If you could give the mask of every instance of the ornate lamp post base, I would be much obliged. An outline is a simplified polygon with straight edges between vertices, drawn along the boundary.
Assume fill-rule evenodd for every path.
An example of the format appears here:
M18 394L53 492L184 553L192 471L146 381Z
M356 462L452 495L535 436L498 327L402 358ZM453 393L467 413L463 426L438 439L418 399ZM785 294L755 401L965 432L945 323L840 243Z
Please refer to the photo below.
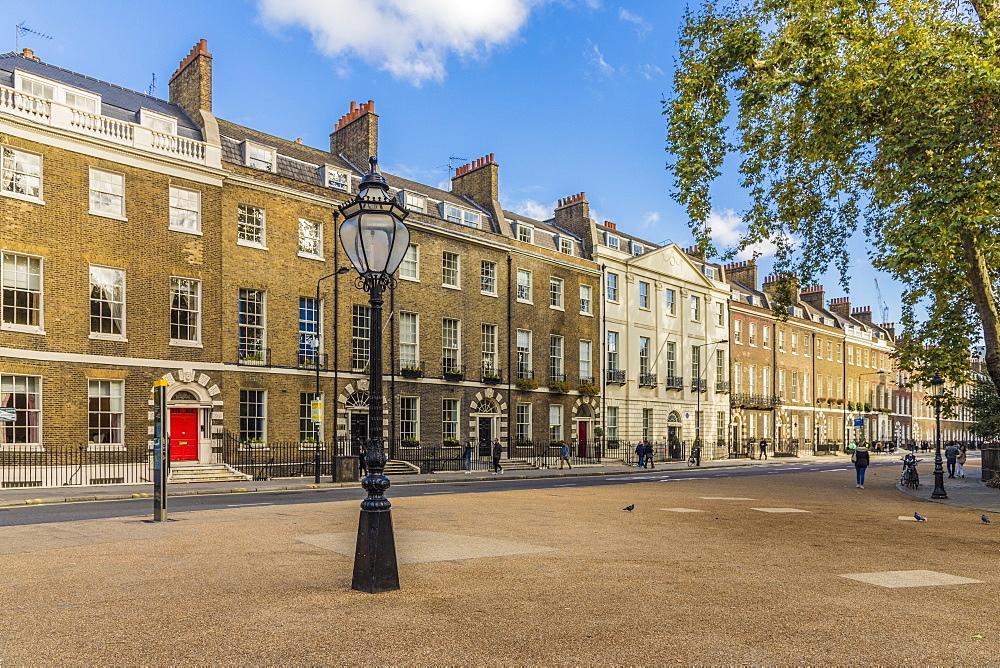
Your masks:
M943 469L940 449L939 447L935 458L934 479L934 489L931 495L933 499L947 499L948 497L944 487L944 471Z
M352 589L369 593L380 593L400 589L391 515L391 510L362 510L360 515L352 584Z

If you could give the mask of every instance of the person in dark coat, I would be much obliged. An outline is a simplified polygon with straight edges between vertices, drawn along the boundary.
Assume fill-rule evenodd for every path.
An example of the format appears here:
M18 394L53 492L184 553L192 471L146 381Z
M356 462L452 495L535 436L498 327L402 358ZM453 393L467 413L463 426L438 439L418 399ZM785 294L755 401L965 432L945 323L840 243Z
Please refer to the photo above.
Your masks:
M470 474L472 466L471 464L473 449L471 442L467 442L464 449L463 454L465 473Z
M767 440L762 438L759 443L759 447L760 459L764 460L768 458L767 451Z
M502 445L497 437L493 443L492 450L493 474L494 476L498 473L503 474L503 469L500 465L500 461L503 451Z
M645 459L645 463L648 468L655 468L653 461L653 446L647 442L643 447L643 451Z
M644 444L640 442L636 446L634 451L637 457L637 467L644 467L645 461L645 455Z
M857 481L856 488L864 489L865 472L870 462L870 454L868 448L863 444L856 448L851 458L856 468L856 479Z

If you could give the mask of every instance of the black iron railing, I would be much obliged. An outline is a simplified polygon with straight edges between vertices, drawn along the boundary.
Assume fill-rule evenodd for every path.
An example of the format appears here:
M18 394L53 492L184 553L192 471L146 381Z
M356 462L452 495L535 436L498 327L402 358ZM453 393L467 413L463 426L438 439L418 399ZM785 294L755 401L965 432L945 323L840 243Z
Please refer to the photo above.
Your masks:
M299 352L297 362L297 367L300 369L316 369L317 367L321 370L327 370L327 354L311 354Z
M715 390L716 393L728 393L730 390L730 381L716 381Z
M442 361L442 377L447 380L462 380L464 377L464 367L453 360L446 359Z
M655 387L657 384L657 374L644 373L639 375L638 383L640 387Z
M242 366L271 366L271 352L270 348L246 348L244 349L239 349L237 363Z
M484 365L482 368L482 374L481 379L484 384L498 384L502 382L503 378L502 370L500 368L490 365Z
M565 373L549 373L549 383L564 383L567 381L567 377Z
M705 392L707 388L707 381L704 379L691 378L691 390L698 392Z
M148 483L152 483L152 449L144 443L139 446L100 444L85 444L65 450L42 450L40 446L6 445L4 450L0 452L0 489Z
M622 369L606 369L606 382L608 383L624 385L626 381L626 372Z
M665 388L669 390L682 390L684 386L683 377L675 376L666 376L665 379Z
M519 380L525 380L534 378L534 373L532 369L518 368L515 373L515 378Z

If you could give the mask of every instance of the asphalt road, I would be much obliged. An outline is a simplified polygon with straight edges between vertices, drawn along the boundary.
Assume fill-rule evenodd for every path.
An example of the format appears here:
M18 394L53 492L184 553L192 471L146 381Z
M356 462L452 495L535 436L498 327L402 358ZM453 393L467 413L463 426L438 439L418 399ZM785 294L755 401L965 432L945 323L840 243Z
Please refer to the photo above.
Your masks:
M399 485L389 489L387 495L390 500L411 497L513 491L598 487L704 479L734 478L821 472L837 473L854 483L854 469L843 462L811 462L798 464L781 461L752 467L698 468L648 471L619 475L560 478L526 478L514 479L499 475L485 481L464 481L459 477L453 482ZM357 488L330 489L198 495L169 497L168 513L183 513L231 508L275 506L362 500L365 492ZM6 507L0 509L0 526L10 526L116 518L147 518L152 516L152 499L137 499ZM872 461L872 470L884 467L900 468L898 461L880 462Z

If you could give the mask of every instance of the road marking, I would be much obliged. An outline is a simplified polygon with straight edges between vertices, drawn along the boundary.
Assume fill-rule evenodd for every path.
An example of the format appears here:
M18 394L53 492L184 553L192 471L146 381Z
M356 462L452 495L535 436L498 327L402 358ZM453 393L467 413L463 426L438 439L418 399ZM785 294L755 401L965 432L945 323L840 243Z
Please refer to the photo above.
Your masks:
M671 512L684 513L701 513L706 511L701 510L693 509L679 507L677 508L661 508L660 510Z
M912 522L920 521L915 518L915 517L911 516L898 516L898 520L903 521L914 521Z
M837 468L835 469L826 469L826 472L830 472L845 471L850 470L846 468Z
M574 484L556 484L558 485L554 485L554 487L568 487L577 486Z
M707 500L720 500L743 501L748 501L755 500L754 498L742 497L718 497L710 496L708 497L700 497L700 499Z
M449 494L452 492L448 491L443 491L445 492L424 492L421 494L426 495L434 495Z
M226 504L230 507L239 507L262 506L269 506L274 504L270 502L263 502L259 503L253 503L231 504Z
M775 507L773 508L751 508L752 510L769 513L808 513L812 511L809 511L792 508Z
M983 583L983 581L926 570L912 570L910 571L895 571L864 573L842 574L838 577L856 580L865 583L888 588L895 588L929 586L942 586L947 585Z

